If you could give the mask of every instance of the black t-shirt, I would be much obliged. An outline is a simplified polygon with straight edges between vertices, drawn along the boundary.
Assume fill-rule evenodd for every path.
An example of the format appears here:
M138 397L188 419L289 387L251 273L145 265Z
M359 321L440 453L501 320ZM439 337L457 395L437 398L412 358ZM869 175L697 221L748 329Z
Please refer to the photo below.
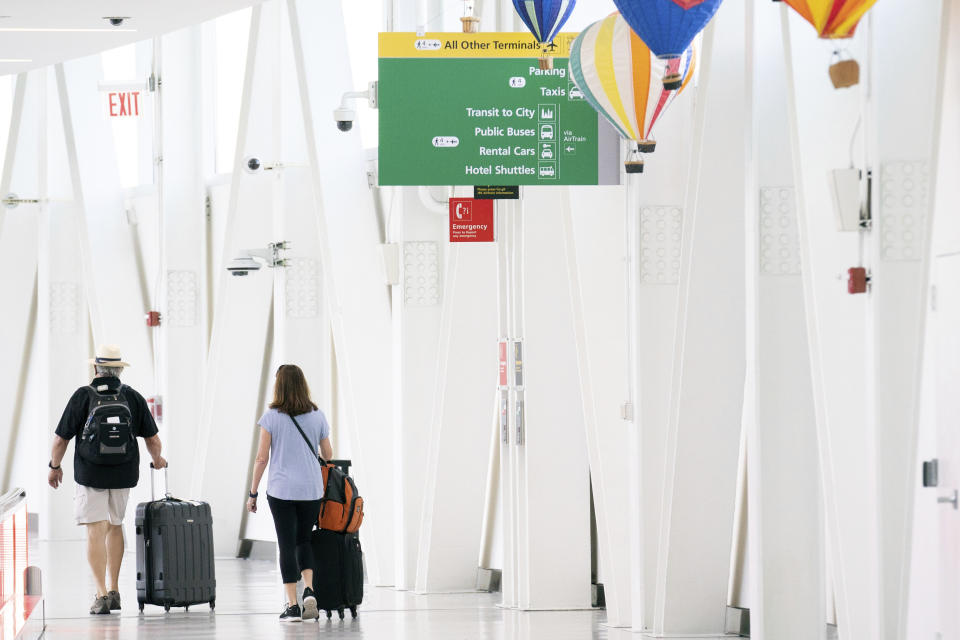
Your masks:
M118 465L98 465L81 458L75 448L74 463L74 477L78 484L94 488L105 489L131 488L137 485L139 477L139 446L136 451L134 459L129 462ZM81 433L89 416L90 392L87 387L81 387L73 394L67 405L56 429L56 434L62 438L69 441ZM137 391L128 386L121 392L130 409L133 419L132 426L135 436L145 438L152 437L158 433L158 429L145 400ZM122 385L118 377L97 377L90 383L95 389L106 384L113 393Z

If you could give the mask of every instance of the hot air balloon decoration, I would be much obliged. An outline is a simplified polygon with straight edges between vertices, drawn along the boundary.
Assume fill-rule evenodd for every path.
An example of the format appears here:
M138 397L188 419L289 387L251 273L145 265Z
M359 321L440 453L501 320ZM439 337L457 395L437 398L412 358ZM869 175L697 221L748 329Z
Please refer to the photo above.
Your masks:
M877 0L785 0L787 4L812 25L820 37L826 39L846 39L852 37L861 18ZM830 79L836 88L843 88L856 85L859 81L859 66L855 59L841 59L839 50L834 52L836 60L829 66Z
M677 89L682 85L681 59L695 38L704 28L716 12L722 0L613 0L623 17L633 30L657 57L667 61L667 69L663 79L664 88L671 90Z
M541 47L540 69L553 69L553 59L550 53L557 47L552 43L570 16L577 0L512 0L519 16Z
M690 82L693 77L697 56L697 45L693 44L677 58L676 68L682 79L676 89L665 89L662 79L666 66L633 31L621 15L616 13L589 26L573 41L569 62L570 76L588 102L614 126L623 138L636 142L636 146L625 166L627 173L641 173L645 164L640 154L655 151L656 143L652 136L652 130L669 105Z

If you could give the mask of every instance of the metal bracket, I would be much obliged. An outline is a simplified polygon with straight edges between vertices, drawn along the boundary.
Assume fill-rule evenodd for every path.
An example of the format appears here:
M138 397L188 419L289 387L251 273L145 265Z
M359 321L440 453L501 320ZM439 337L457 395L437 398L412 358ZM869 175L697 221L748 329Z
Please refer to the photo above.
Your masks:
M20 198L14 193L9 193L2 201L4 207L8 209L14 209L21 204L38 204L42 202L42 199L30 198L31 199L24 198Z

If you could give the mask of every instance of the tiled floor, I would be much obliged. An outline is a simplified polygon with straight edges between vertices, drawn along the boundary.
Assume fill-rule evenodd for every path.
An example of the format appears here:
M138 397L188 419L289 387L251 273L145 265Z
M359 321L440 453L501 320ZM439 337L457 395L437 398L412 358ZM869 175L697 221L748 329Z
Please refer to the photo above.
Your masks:
M273 563L262 561L225 560L217 562L217 606L215 614L202 604L185 613L182 609L166 614L161 607L148 607L142 616L137 610L134 581L134 555L127 554L121 580L122 612L109 616L90 616L87 611L94 591L85 558L85 544L74 542L38 543L34 557L43 569L47 617L47 640L201 639L214 638L302 638L322 634L328 638L420 640L441 640L503 638L514 640L569 640L628 638L631 634L603 628L603 611L549 612L516 612L498 608L499 594L467 594L420 596L390 589L368 588L358 620L351 620L347 611L345 621L321 619L320 623L279 623L277 619L282 603L279 572Z

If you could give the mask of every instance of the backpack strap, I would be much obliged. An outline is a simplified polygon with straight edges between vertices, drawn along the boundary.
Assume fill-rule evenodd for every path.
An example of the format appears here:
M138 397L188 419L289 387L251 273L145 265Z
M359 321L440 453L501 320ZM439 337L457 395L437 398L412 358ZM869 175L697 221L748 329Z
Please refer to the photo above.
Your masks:
M326 466L326 463L322 457L313 450L313 447L306 435L293 415L288 414L291 419L311 452L311 455L316 455L318 462L322 466Z

